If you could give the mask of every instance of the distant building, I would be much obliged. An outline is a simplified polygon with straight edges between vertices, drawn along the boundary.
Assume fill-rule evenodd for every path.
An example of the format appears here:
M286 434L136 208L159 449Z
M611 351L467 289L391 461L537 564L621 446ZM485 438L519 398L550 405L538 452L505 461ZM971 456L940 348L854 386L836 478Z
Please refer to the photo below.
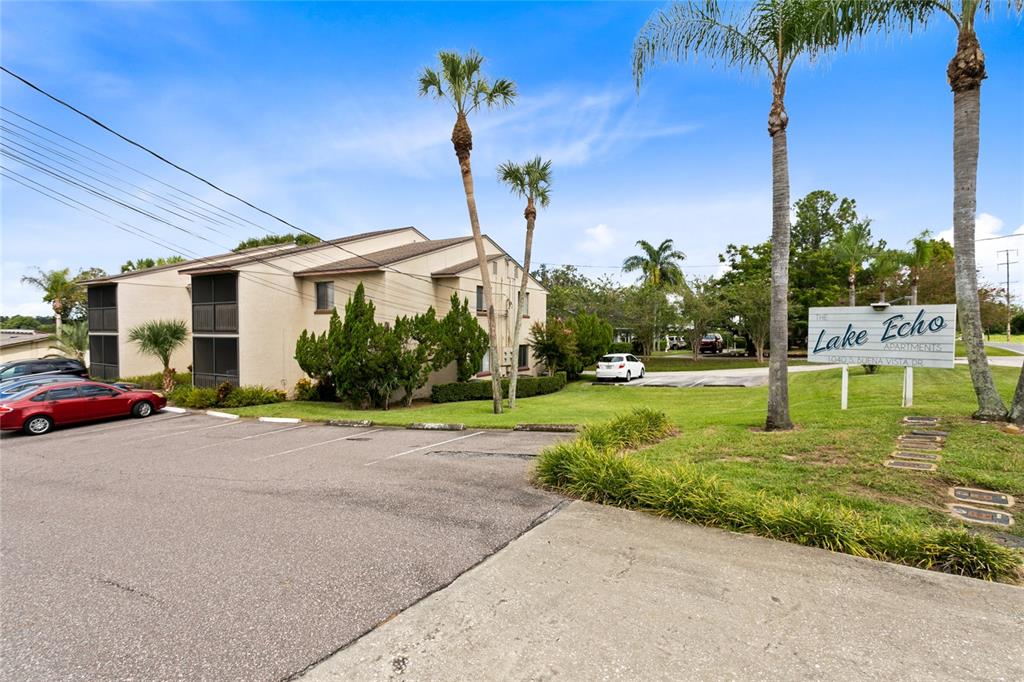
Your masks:
M0 362L41 357L48 354L57 354L49 348L53 340L53 335L48 333L41 333L34 330L14 329L0 330Z
M475 247L471 237L430 240L413 226L353 235L311 245L278 244L132 272L88 281L90 375L108 379L152 373L160 369L155 359L139 354L135 345L127 341L128 329L153 319L181 319L189 322L191 342L173 355L171 365L180 372L191 366L195 386L212 387L224 382L290 390L304 375L294 358L296 340L304 328L318 333L327 330L330 313L337 307L340 313L360 282L376 308L377 322L393 322L397 316L420 314L432 305L440 318L448 312L453 291L476 307L482 327L487 324ZM526 345L531 321L546 319L546 290L530 277L528 311L519 339L512 339L515 295L522 273L520 265L485 235L485 246L494 292L503 375L513 370L535 375L537 362ZM430 383L455 380L453 365L433 375Z

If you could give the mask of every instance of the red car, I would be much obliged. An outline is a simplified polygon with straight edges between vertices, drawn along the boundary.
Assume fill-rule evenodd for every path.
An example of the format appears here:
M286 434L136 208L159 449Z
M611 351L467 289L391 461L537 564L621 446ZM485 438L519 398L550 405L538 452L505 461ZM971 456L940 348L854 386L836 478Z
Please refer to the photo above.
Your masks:
M30 435L41 435L50 431L54 426L130 415L141 418L149 416L166 405L166 399L160 394L144 390L125 390L103 383L88 381L49 384L26 388L23 392L9 396L0 405L0 430L21 430Z

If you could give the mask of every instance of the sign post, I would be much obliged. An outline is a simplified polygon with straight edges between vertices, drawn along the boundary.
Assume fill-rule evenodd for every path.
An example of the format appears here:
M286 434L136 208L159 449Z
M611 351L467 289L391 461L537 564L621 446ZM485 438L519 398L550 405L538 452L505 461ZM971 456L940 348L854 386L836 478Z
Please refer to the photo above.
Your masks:
M857 364L907 367L903 384L902 406L907 407L913 405L913 367L954 368L956 321L956 308L955 304L892 306L886 303L877 303L870 306L809 308L808 361L812 363L842 364L841 409L848 409L848 365Z

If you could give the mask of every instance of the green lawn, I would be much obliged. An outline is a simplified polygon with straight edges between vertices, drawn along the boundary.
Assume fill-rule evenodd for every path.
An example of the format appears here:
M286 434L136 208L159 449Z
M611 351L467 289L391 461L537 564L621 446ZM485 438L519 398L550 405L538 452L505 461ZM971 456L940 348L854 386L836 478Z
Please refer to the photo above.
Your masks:
M987 345L985 350L988 356L993 357L1021 356L1021 354L1013 351L993 346ZM963 343L964 342L958 340L956 343L955 351L956 357L966 357L966 348ZM993 341L1000 341L996 338L993 338Z

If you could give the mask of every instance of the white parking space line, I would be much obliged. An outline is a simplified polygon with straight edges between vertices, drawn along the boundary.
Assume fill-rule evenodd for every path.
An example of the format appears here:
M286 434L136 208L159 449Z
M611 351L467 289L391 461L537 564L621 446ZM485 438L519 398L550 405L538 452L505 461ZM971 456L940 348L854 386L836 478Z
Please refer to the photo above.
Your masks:
M267 455L250 460L254 462L288 454L335 442L347 440L351 438L370 434L384 430L380 428L357 433L338 438L320 442L288 450Z
M307 427L304 424L300 425L286 427L238 438L231 439L227 441L220 441L193 448L189 451L193 452L222 445L229 442L242 441L248 440L286 431L289 431ZM225 426L239 422L229 422L229 424L223 424Z
M221 428L238 424L239 422L232 421L225 423L219 423L215 425L182 430L170 433L153 436L149 438L141 439L134 442L138 443L144 442L195 432Z
M443 441L412 449L383 458L369 462L364 464L364 466L369 466L384 461L434 447L453 442L473 437L485 433L482 431Z

